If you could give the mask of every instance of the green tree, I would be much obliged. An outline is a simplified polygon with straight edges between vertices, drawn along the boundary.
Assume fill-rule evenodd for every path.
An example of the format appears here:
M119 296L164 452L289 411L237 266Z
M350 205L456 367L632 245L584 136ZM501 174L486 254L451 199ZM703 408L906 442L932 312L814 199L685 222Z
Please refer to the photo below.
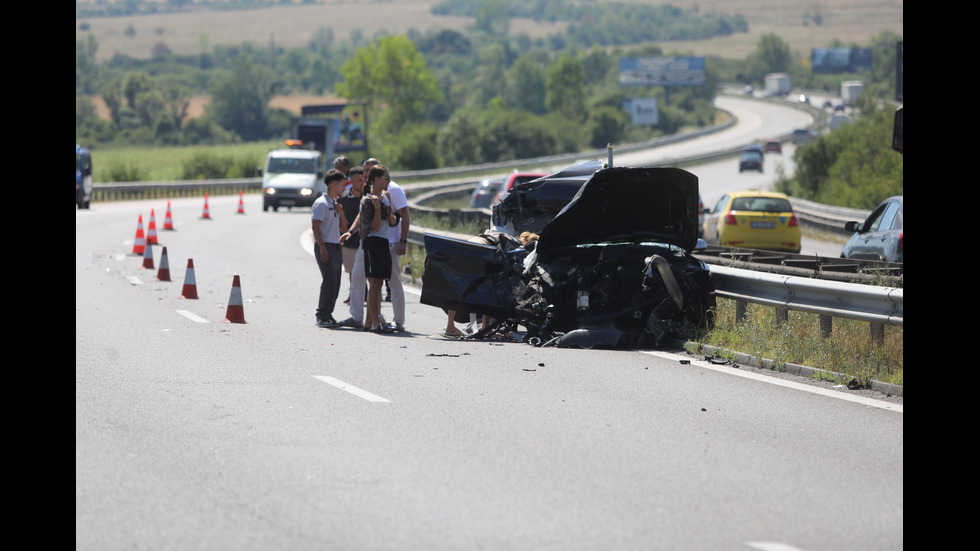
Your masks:
M424 113L428 103L442 102L443 96L436 80L428 68L425 58L419 54L412 43L404 35L381 38L377 43L361 48L340 67L344 80L336 84L336 91L341 97L366 101L372 116L368 119L375 121L374 136L383 140L383 133L396 134L403 130L407 125L417 123Z
M111 122L118 127L121 123L122 117L123 98L121 86L118 82L110 82L103 86L100 92L103 101L109 110Z
M389 138L386 143L384 159L386 164L397 167L401 170L420 170L436 168L441 164L436 144L437 140L437 128L431 124L419 124L408 127L402 132Z
M542 56L537 54L530 54L519 57L511 68L506 73L504 96L505 103L510 107L526 110L535 114L543 114L546 110L545 98L546 94L546 75L545 70L547 59L541 60Z
M548 109L557 112L571 120L582 121L586 117L585 102L585 87L584 66L580 60L570 54L562 53L556 63L548 67L546 83L546 104Z
M903 155L890 148L894 112L888 108L865 112L852 122L796 150L793 158L797 168L793 179L783 179L777 182L776 188L792 196L828 204L863 209L871 209L887 196L903 194Z
M499 42L494 42L480 49L478 53L478 65L471 87L472 103L481 106L485 105L494 98L502 95L505 81L505 76L508 66L507 46Z
M439 130L437 137L438 150L441 152L443 160L448 166L462 166L481 162L480 133L479 113L481 109L474 106L457 109L446 123Z
M505 108L499 98L492 101L488 107L479 114L478 121L480 132L480 156L484 162L493 162L549 155L556 151L557 141L549 126L543 120L526 111Z
M748 59L746 65L749 79L753 82L762 82L766 74L777 72L791 72L793 65L793 59L788 44L776 34L768 33L760 37L755 49Z
M168 112L177 128L181 128L188 115L190 100L192 93L190 89L182 84L176 77L171 76L167 76L160 79L156 86L160 94L165 110Z
M254 141L268 138L269 109L268 105L274 90L274 73L269 69L255 63L246 57L238 60L233 70L223 75L218 81L212 90L210 103L207 107L207 111L214 121L222 127L235 133L245 140Z
M476 15L475 28L488 34L494 36L505 36L509 35L510 20L507 3L503 0L486 0L479 4L478 10Z
M123 84L123 94L129 107L135 109L136 99L139 94L150 89L150 79L148 75L142 72L134 72L126 75Z
M615 144L619 143L625 133L625 128L628 121L628 116L624 110L610 107L600 107L589 111L590 128L591 126L589 145L594 148L602 148L609 144Z

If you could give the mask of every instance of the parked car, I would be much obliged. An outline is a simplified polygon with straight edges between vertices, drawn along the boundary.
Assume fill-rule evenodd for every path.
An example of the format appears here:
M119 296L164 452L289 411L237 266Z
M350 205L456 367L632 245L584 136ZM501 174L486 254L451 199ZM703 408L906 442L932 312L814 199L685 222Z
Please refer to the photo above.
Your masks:
M733 247L785 251L797 253L801 250L801 230L799 222L786 195L781 193L751 190L728 193L721 197L713 208L705 211L703 234L705 241L709 244Z
M762 154L755 151L744 151L740 157L739 162L739 171L740 173L746 170L756 170L763 173L763 167L764 163Z
M794 145L802 145L812 141L819 137L819 133L816 130L803 128L801 129L796 129L793 131L791 140Z
M903 196L894 196L888 198L876 207L863 223L855 221L850 221L845 224L845 229L854 233L845 244L841 253L842 258L873 260L898 263L903 263L904 254L903 207Z
M545 172L523 172L514 170L504 179L504 183L502 188L497 194L495 198L491 203L495 204L507 193L515 186L547 175Z
M763 147L766 152L782 153L781 143L778 139L770 138L765 141Z
M698 180L694 174L678 168L603 168L598 162L582 165L517 186L494 209L495 245L432 234L425 234L426 257L420 302L431 306L486 314L516 328L526 327L524 343L584 348L656 348L694 328L710 323L714 301L708 266L690 253L703 242L697 238ZM515 244L514 232L533 231L540 236L531 250ZM571 197L556 212L560 197Z
M495 196L503 189L504 183L504 179L485 179L479 182L474 189L471 195L470 202L470 208L489 208Z

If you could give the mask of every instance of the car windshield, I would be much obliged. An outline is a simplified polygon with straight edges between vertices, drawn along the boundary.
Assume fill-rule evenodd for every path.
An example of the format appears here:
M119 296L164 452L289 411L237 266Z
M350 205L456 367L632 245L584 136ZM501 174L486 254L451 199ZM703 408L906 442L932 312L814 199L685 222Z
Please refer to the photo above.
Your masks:
M305 158L272 158L269 163L268 173L314 173L314 164L313 159Z
M791 212L792 210L789 201L781 198L759 197L739 197L732 200L732 210L741 211L768 212Z

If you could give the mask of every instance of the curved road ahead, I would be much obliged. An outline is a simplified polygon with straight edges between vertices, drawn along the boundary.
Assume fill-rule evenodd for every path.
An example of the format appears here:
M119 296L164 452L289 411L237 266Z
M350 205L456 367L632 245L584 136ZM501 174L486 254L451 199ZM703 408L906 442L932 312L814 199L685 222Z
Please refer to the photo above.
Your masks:
M904 407L844 390L816 387L664 351L620 351L537 348L522 344L444 340L445 313L407 298L407 333L389 336L316 328L313 322L320 277L301 235L310 227L309 211L262 213L260 196L246 196L243 214L236 214L237 197L212 197L207 221L199 198L171 200L175 231L158 232L160 245L151 247L155 268L144 268L145 256L132 253L137 218L163 220L166 200L97 203L75 213L75 455L76 550L434 550L487 549L595 551L669 549L892 551L904 547ZM226 323L237 275L246 323ZM163 246L167 248L170 281L157 281ZM190 279L200 299L179 298Z

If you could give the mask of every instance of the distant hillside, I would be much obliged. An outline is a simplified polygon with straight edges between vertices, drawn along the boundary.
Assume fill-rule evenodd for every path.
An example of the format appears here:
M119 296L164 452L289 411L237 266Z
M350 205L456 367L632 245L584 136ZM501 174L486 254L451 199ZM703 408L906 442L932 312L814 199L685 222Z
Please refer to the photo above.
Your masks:
M402 34L412 29L422 32L443 28L463 31L474 22L469 17L432 16L431 8L438 0L317 0L313 4L297 0L292 4L258 9L227 11L201 10L150 15L76 19L76 40L91 34L98 42L97 61L104 61L119 53L147 59L157 44L162 44L178 55L193 55L220 45L232 45L248 41L259 45L271 43L283 48L304 47L320 28L331 28L336 41L348 41L352 30L358 30L368 38L380 33ZM788 43L795 55L806 58L813 47L828 47L836 40L846 44L866 45L872 37L888 29L903 36L904 17L902 0L685 0L622 0L618 3L644 3L648 5L670 5L704 14L742 14L749 23L749 32L704 41L659 43L665 51L742 60L753 51L762 34L775 33ZM511 19L510 33L539 37L564 31L566 23L546 23L525 19ZM209 0L209 4L222 4L221 0ZM86 0L75 4L91 3L97 0Z

